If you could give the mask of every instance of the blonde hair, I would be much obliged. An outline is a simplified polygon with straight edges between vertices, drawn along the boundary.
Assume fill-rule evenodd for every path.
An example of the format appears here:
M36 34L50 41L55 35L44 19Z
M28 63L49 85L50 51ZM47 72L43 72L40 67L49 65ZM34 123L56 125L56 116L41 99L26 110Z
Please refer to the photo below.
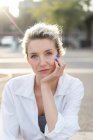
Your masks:
M63 49L62 36L62 30L60 29L58 25L54 24L54 25L43 23L38 23L28 29L26 31L22 41L22 47L23 47L26 54L27 56L27 47L31 40L40 39L46 39L44 38L52 40L55 42L55 46L60 57L61 56L65 53L64 47Z

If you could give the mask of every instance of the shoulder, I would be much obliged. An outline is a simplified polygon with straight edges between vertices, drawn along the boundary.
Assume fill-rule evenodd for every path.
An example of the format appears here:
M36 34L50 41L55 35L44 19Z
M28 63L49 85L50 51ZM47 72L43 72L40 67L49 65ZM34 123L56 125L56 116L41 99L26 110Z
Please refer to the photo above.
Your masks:
M78 85L82 85L83 87L83 82L78 78L73 76L66 73L63 75L63 81L66 85L70 86L68 85L72 86L75 85L73 86Z
M16 77L13 78L8 81L5 86L6 87L17 89L17 88L24 87L33 81L35 75L33 74L34 75L30 74L27 74L29 75L24 75Z
M82 81L78 78L73 76L66 73L64 73L63 76L60 77L59 82L59 87L61 91L62 91L64 95L68 95L69 94L70 95L74 93L75 91L75 94L79 94L80 91L83 95L84 93L84 87Z

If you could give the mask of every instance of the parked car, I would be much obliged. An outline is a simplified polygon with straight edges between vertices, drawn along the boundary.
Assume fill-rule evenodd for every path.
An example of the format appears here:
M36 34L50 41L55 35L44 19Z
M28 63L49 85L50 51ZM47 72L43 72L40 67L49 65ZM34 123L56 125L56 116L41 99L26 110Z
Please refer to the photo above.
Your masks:
M4 36L1 40L1 45L4 46L11 46L12 45L14 41L13 36Z

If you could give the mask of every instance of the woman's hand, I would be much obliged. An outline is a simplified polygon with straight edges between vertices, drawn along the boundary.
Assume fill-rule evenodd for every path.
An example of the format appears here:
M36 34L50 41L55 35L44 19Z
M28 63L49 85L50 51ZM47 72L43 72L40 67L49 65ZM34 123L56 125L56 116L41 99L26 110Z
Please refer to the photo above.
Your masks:
M48 84L53 81L57 78L59 78L63 73L64 69L66 65L67 64L62 64L62 62L61 58L56 58L55 61L55 70L50 74L41 80L41 83L48 83Z

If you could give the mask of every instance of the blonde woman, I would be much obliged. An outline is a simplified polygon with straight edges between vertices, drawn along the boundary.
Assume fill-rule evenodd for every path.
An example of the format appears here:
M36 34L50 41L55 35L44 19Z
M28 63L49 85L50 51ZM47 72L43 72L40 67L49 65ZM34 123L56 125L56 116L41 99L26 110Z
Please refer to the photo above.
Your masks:
M78 115L82 98L84 94L84 89L81 81L77 78L75 78L64 72L65 66L62 62L62 58L64 51L62 44L61 35L61 31L57 25L52 25L44 23L38 23L28 29L25 34L22 43L22 45L25 50L27 60L33 70L34 74L30 74L17 77L9 80L4 89L2 101L2 109L1 107L2 113L2 140L68 140L79 130Z

